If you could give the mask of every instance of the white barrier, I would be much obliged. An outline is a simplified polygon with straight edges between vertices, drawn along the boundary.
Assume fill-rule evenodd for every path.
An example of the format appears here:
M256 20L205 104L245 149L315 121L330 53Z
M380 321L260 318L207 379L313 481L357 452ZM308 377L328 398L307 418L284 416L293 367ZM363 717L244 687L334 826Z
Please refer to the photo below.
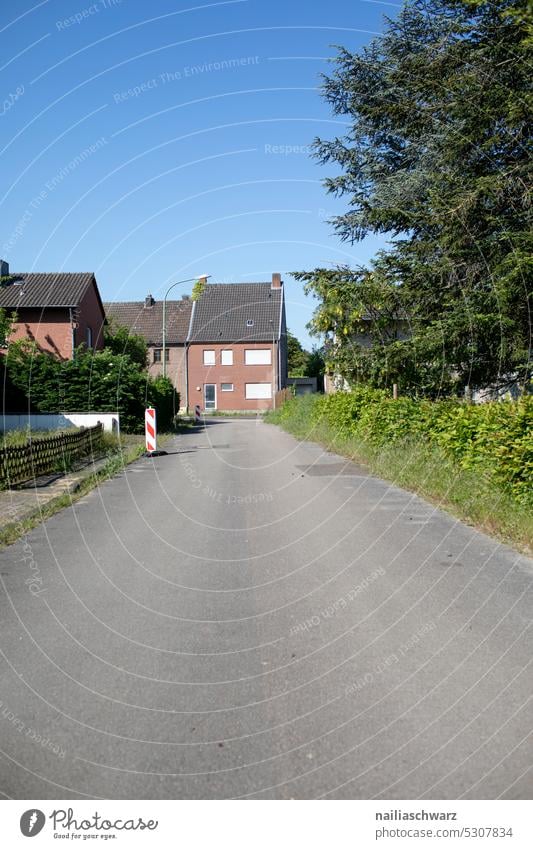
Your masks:
M48 414L12 414L0 415L0 432L8 432L14 430L26 430L43 431L81 427L92 427L101 421L105 431L120 434L120 419L118 413L74 413Z

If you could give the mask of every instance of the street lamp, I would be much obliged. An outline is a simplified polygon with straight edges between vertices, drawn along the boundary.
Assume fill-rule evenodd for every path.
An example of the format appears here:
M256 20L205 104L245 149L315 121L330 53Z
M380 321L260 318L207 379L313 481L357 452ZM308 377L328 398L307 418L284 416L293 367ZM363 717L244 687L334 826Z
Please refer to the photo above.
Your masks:
M270 319L269 323L271 327L272 335L272 388L273 392L272 399L272 409L275 410L276 408L276 391L277 387L276 372L276 358L277 360L274 332L274 325L272 319Z
M163 377L166 377L166 303L168 295L173 288L179 285L192 282L206 281L210 275L201 275L201 276L175 282L167 290L163 300L162 338L162 349L163 371ZM187 371L187 363L185 363L185 368Z

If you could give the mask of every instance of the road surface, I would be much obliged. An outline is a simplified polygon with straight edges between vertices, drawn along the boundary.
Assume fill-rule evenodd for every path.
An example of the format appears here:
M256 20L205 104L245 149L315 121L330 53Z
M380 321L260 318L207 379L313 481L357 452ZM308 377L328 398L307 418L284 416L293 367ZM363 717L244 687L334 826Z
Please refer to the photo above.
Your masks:
M6 797L44 799L135 798L529 798L531 794L531 702L531 560L468 527L424 501L377 478L312 443L301 444L273 426L254 420L221 420L173 439L166 457L140 460L0 553L2 596L0 675L0 790Z

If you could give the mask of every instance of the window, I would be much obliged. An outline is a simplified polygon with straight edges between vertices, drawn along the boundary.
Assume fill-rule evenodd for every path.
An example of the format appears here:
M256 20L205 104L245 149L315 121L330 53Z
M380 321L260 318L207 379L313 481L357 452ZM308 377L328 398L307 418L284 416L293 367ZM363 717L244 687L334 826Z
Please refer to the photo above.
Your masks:
M248 326L246 327L253 327L254 325L254 320L252 319L247 319L246 325Z
M271 349L245 349L245 365L271 365Z
M230 392L234 391L234 387L233 383L221 383L221 391L224 392Z
M153 350L153 362L158 363L162 362L162 349L158 348ZM169 362L169 348L165 348L165 362Z
M233 365L233 350L221 350L221 365Z
M215 365L215 350L203 350L203 365Z
M270 383L247 383L245 386L245 398L250 400L257 399L270 399L272 396L272 387Z
M92 334L92 328L89 326L87 326L86 331L86 340L87 346L88 348L92 348L93 344L92 339L93 339Z

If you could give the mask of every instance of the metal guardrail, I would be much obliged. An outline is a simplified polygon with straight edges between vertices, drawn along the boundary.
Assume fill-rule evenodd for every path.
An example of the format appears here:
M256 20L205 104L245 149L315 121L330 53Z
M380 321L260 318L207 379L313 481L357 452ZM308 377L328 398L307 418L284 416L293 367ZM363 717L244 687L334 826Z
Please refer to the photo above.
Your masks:
M83 429L74 433L66 433L51 437L38 438L34 440L29 439L25 445L0 448L0 486L4 488L33 479L39 475L58 470L65 461L75 459L89 454L100 446L103 433L103 425L99 423L92 427Z

